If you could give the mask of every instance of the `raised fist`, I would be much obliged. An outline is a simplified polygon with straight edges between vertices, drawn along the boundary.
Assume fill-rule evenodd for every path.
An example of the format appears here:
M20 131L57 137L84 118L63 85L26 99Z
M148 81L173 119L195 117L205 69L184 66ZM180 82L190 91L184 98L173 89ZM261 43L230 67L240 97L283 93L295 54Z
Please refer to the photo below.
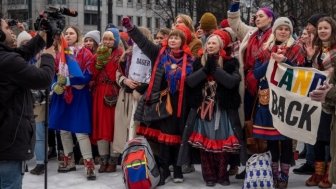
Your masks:
M121 23L122 23L122 27L123 26L128 30L134 29L133 28L134 26L133 25L130 18L128 17L123 17Z

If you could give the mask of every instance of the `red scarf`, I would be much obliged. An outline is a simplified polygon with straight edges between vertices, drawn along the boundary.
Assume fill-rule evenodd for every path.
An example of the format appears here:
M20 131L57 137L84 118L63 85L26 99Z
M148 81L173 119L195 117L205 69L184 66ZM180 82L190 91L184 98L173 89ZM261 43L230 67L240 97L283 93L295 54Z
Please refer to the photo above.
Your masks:
M244 66L244 70L246 75L245 80L245 84L247 88L247 89L251 95L255 96L257 91L258 80L254 77L253 70L258 54L260 53L263 48L263 44L267 41L272 32L272 28L271 27L261 34L260 32L262 31L258 31L252 34L248 42L246 52L245 50Z
M181 81L179 86L179 90L178 107L177 117L180 117L182 112L182 106L184 91L184 85L186 77L187 55L191 56L191 52L189 48L186 44L184 44L182 50L184 51L183 56L182 70ZM167 48L167 40L166 40L162 42L162 47L156 59L152 72L149 84L147 91L146 98L147 101L150 100L151 93L153 88L156 72L163 54Z

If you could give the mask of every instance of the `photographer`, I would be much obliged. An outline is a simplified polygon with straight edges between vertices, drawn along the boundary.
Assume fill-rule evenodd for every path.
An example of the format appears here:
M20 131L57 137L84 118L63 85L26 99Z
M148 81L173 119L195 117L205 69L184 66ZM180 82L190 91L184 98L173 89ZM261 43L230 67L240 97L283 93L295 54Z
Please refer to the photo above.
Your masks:
M11 36L11 30L5 20L1 18L0 29L0 109L0 189L18 189L22 188L22 182L25 164L25 161L30 159L34 156L35 134L35 124L33 110L33 97L31 93L31 89L43 89L50 86L54 72L54 61L55 53L53 47L44 50L41 59L41 64L40 69L33 65L27 64L27 61L41 51L46 44L47 38L46 32L41 31L25 45L15 49L9 48L13 43L13 39ZM51 40L51 35L47 37Z

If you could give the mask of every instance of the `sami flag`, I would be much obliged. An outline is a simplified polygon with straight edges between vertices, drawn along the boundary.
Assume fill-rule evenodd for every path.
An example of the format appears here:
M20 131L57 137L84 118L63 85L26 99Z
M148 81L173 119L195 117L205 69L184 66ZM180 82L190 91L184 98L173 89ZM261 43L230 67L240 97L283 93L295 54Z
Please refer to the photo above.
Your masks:
M65 36L61 36L60 58L60 65L59 63L60 68L59 69L62 75L67 76L69 75L75 77L84 77L84 76L80 67L72 52L69 48L67 42L64 37Z

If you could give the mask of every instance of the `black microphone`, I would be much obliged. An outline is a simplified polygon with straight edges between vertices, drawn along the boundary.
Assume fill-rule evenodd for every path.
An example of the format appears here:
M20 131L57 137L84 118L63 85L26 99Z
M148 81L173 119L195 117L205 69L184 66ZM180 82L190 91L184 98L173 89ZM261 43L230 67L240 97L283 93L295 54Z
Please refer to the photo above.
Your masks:
M59 9L62 14L67 16L76 17L78 16L78 12L75 10L71 10L67 8L63 8L65 7Z

